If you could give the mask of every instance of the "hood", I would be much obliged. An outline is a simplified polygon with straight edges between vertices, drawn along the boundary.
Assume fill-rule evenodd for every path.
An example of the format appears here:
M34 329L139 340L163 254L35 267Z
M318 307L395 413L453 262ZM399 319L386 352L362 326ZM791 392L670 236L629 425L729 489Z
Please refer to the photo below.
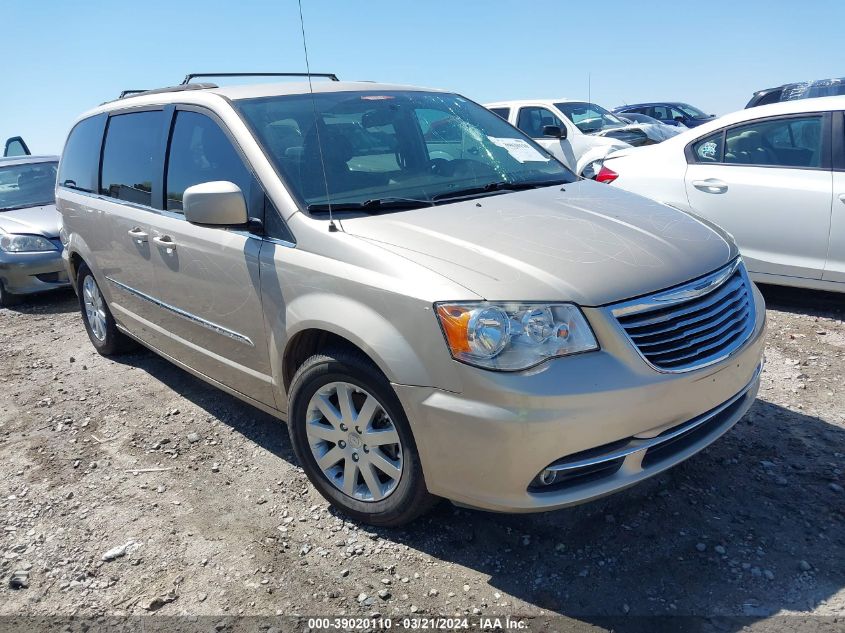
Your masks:
M564 186L565 192L558 186L493 196L451 204L388 214L343 219L343 230L424 266L490 300L549 300L572 301L585 306L603 305L673 286L715 270L737 255L733 244L688 214L632 194L584 179ZM442 300L457 300L465 297L442 297Z
M642 123L634 123L622 127L599 133L607 135L615 132L638 131L642 132L649 141L655 142L659 143L683 132L687 128L682 126L672 126L659 123L658 124ZM621 138L633 146L648 144L647 142L634 143L623 137L617 137Z
M49 238L58 238L61 218L54 205L47 205L0 212L0 232L20 234L32 234L39 235Z
M638 124L633 124L601 130L595 134L610 138L614 138L634 147L650 144L654 142L644 128Z
M585 135L591 138L591 147L606 146L621 149L630 147L630 145L622 140L602 135L598 132L593 132Z

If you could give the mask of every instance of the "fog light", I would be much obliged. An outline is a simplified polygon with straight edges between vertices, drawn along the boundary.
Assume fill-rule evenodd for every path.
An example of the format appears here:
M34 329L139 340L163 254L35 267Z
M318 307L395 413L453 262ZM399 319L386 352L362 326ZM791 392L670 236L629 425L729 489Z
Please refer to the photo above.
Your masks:
M540 473L538 479L542 485L549 485L553 484L557 476L557 471L546 469Z

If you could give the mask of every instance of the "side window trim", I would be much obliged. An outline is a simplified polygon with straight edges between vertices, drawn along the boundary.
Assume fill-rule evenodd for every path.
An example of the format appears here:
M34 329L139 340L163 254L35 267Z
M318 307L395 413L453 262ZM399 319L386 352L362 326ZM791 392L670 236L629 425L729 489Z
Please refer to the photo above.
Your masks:
M179 112L192 112L206 117L219 128L231 145L251 177L250 191L243 192L247 203L248 210L252 216L260 206L263 214L263 187L239 144L231 132L219 116L214 112L206 107L190 104L175 104L173 117L167 132L164 156L164 163L162 173L162 202L166 203L166 179L171 146L177 118ZM168 213L184 219L184 214L168 211ZM162 207L166 210L166 204Z
M112 118L117 116L143 112L154 112L159 111L163 112L163 130L166 125L168 118L165 105L153 105L113 110L107 113L100 144L99 161L96 179L96 195L104 199L117 200L102 193L102 182L103 162L109 126ZM127 204L136 208L156 212L161 212L160 206L155 205L161 198L163 174L163 144L160 136L155 152L155 161L151 186L151 205L146 205L124 200L118 200L119 204Z
M68 136L68 140L78 126L89 121L96 121L99 126L98 132L99 138L99 148L97 152L97 165L93 167L93 182L94 192L77 186L72 186L57 180L57 186L88 195L98 195L100 174L100 167L105 134L106 123L108 116L105 112L99 114L85 118L77 122L71 130ZM62 162L65 158L67 152L63 151L60 160L57 175L62 174Z
M832 118L830 112L814 111L757 118L729 125L723 128L695 138L685 146L684 153L688 164L695 164L718 165L729 167L752 167L768 169L790 169L820 171L830 171L832 167L832 156L831 139ZM724 156L726 149L727 133L735 129L749 126L753 124L792 119L810 118L817 117L822 118L821 135L821 156L820 165L811 167L756 164L724 163ZM714 134L720 130L722 134L722 150L719 162L707 163L698 160L693 150L693 146L700 141Z
M265 237L296 245L295 237L290 228L267 195L264 186L234 135L222 119L212 110L203 106L192 104L174 104L172 119L169 123L164 144L164 156L162 170L162 197L163 209L166 209L166 176L172 138L178 112L193 112L207 117L222 131L251 176L251 191L245 193L250 214L259 210L261 214L260 218L266 230L268 223L265 215L268 208L272 208L276 214L278 221L290 240L263 235L254 237ZM184 220L184 214L168 211L163 211L168 214Z
M831 149L832 157L831 164L834 171L845 171L845 112L841 111L831 113Z

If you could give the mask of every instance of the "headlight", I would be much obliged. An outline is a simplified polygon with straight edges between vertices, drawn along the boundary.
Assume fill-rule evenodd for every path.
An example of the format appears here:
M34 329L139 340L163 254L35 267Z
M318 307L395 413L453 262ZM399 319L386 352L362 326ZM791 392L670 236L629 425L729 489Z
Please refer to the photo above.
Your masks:
M526 369L551 358L598 349L597 341L580 309L572 304L492 303L437 303L435 309L453 358L483 368L510 371Z
M58 250L54 244L44 237L33 235L25 235L5 234L0 237L0 250L13 253L55 251Z

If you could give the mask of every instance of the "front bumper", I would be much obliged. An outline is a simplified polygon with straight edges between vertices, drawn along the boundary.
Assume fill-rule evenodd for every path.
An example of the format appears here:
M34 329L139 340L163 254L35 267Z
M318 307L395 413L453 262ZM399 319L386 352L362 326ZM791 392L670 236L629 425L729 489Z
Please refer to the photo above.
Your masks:
M461 365L461 393L417 386L393 385L413 429L429 491L463 505L496 511L525 512L551 510L598 498L635 484L686 459L715 441L745 414L757 395L764 343L765 307L759 292L754 287L755 323L751 336L731 356L716 364L684 373L657 372L642 359L619 326L600 308L584 309L602 347L601 351L554 360L526 372L496 373ZM614 470L578 480L569 485L538 491L531 484L548 465L575 463L621 451L625 454ZM676 443L651 441L661 435L677 437ZM657 452L653 444L672 449Z
M45 291L68 286L69 281L60 250L51 252L13 253L0 252L0 281L9 293L21 295Z

